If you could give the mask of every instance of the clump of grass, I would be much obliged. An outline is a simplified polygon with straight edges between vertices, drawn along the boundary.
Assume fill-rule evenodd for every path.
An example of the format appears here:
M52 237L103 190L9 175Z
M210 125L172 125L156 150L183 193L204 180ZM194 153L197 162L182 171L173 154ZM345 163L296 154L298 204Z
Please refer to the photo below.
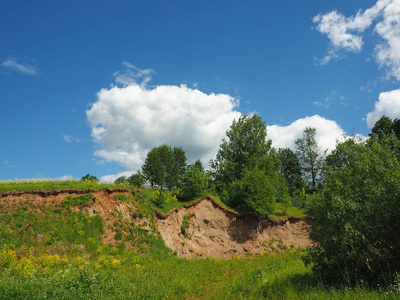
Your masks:
M187 231L190 225L190 218L194 216L194 214L192 213L190 214L185 214L183 218L183 220L181 226L181 233L184 237L189 238L191 237Z
M69 195L63 199L65 200L59 205L66 208L74 206L83 206L88 205L89 201L94 201L97 199L96 198L93 194L89 193L88 194L78 195L80 196L73 197L70 195Z
M125 194L119 193L114 195L114 199L125 202L128 200L128 196Z

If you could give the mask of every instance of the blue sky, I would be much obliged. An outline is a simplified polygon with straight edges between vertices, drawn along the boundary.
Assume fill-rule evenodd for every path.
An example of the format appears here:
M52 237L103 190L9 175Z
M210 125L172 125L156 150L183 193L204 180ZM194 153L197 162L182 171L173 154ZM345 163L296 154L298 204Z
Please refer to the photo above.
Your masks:
M1 1L0 8L0 123L2 129L0 155L0 179L80 177L88 173L107 179L138 170L148 150L162 143L184 147L190 162L199 157L206 163L214 157L221 140L232 121L242 113L260 115L268 126L268 136L276 147L291 147L305 126L316 126L321 147L332 148L340 135L355 133L367 136L375 120L385 113L392 118L400 117L400 0L327 1L323 0L301 1L276 0L262 1L16 1Z

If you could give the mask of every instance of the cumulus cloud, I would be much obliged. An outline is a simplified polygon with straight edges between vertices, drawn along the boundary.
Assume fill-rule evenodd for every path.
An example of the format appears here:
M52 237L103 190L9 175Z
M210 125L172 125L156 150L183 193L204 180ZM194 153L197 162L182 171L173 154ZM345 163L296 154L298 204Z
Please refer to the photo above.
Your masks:
M186 152L189 163L199 158L207 166L210 159L214 158L222 139L233 120L239 118L241 114L235 110L239 104L238 100L227 94L206 94L196 89L191 89L185 85L177 86L162 85L151 89L135 81L137 77L133 77L131 81L124 78L125 87L114 86L100 90L97 94L97 100L86 113L88 122L92 130L92 137L101 147L94 154L108 162L115 162L128 169L134 171L140 169L149 150L164 143L174 146L181 146ZM138 69L139 74L149 74L149 72ZM120 78L121 73L116 73L116 79Z
M346 135L342 129L335 121L326 119L318 115L299 119L287 126L272 125L267 127L267 137L272 140L272 146L276 148L289 148L295 151L295 140L302 137L303 131L306 127L313 127L317 129L316 141L322 150L328 150L328 153L335 149L337 141L343 141Z
M376 59L380 66L385 67L388 71L388 75L394 77L398 80L400 80L400 0L393 0L387 5L383 11L383 20L376 25L375 30L382 38L383 42L379 44L375 47L376 55Z
M8 59L4 61L3 60L2 66L3 66L12 70L23 73L29 75L36 75L38 74L38 70L34 66L22 63L16 63L18 62L14 59Z
M343 52L352 52L356 53L361 51L363 44L363 38L361 34L376 21L374 30L381 39L375 46L375 59L380 66L386 68L388 76L393 76L400 81L400 0L378 0L375 5L363 12L360 11L355 15L347 17L337 11L333 11L322 15L320 14L313 18L313 22L317 24L316 29L323 34L327 35L330 41L329 51L327 55L319 60L320 64L325 64L334 59L339 59L343 56Z
M367 114L367 118L366 119L368 127L372 128L376 122L384 115L392 119L400 118L400 89L384 92L379 95L379 101L375 102L374 110Z

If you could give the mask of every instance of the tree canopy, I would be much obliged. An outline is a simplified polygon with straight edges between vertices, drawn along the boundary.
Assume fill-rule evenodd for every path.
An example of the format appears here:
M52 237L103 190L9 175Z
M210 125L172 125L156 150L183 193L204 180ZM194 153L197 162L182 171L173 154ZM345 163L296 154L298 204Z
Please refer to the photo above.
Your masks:
M291 195L292 195L297 191L304 187L304 181L302 177L302 170L300 162L295 152L288 148L282 148L278 150L278 154L281 164L279 167L279 171L284 175L287 181L289 190Z
M327 151L323 151L318 145L316 139L316 135L317 131L316 128L306 127L303 131L303 136L295 141L296 149L296 153L300 161L302 167L303 173L311 182L311 186L314 191L316 188L318 177L323 167L324 158Z
M211 174L214 180L215 186L225 202L232 207L235 207L243 211L254 213L260 216L266 216L267 213L271 213L273 205L276 201L288 198L288 192L284 177L278 171L280 161L275 150L271 148L271 141L266 139L267 135L265 122L257 115L250 116L242 115L238 121L234 120L230 128L226 133L227 139L223 139L219 149L215 160L211 162Z
M249 165L250 161L259 158L266 156L271 148L271 141L267 141L266 138L267 133L265 124L259 116L255 115L251 117L242 114L238 121L234 120L230 128L226 133L227 139L223 139L219 149L215 160L211 162L211 167L214 172L213 174L218 181L225 183L229 183L241 178L244 169Z
M144 165L142 167L142 171L146 179L152 187L156 186L160 187L167 186L169 190L178 186L180 178L184 172L186 165L186 155L183 149L178 147L173 148L168 145L164 144L157 147L152 148L147 155Z

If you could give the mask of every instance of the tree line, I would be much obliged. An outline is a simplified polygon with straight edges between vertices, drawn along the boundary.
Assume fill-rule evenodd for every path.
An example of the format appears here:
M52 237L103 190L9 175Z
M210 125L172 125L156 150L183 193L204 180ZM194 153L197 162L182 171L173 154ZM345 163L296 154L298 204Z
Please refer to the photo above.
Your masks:
M310 127L304 128L302 137L295 141L296 151L286 148L274 149L268 139L265 122L257 115L249 116L243 115L237 120L233 121L220 145L215 159L211 160L209 169L206 171L199 160L189 166L186 162L186 155L182 148L163 145L153 148L148 154L141 171L128 178L119 178L116 182L124 180L141 187L146 183L154 188L179 190L177 199L185 201L199 197L207 190L218 194L223 202L239 211L254 214L262 218L268 218L277 202L290 206L294 200L299 199L302 205L309 207L309 214L315 217L310 236L316 241L316 246L308 250L307 254L304 258L305 263L310 265L315 276L326 285L343 284L350 286L362 284L377 284L388 285L400 280L400 228L400 119L392 120L385 116L376 122L367 140L351 137L342 142L328 155L326 150L321 148L316 141L317 129Z
M257 115L250 116L243 115L238 120L234 120L221 143L216 158L210 161L210 168L206 171L199 159L192 164L188 165L185 151L180 147L172 147L165 144L152 148L148 153L141 170L129 177L123 176L118 178L114 183L128 183L142 188L146 183L149 187L173 190L179 189L179 198L184 201L197 197L208 190L217 193L227 205L242 211L255 214L261 217L266 217L273 211L274 203L281 202L290 205L290 199L299 194L304 190L308 192L317 190L325 154L316 144L316 128L304 128L303 137L296 141L296 152L288 148L275 150L271 145L271 140L267 140L267 132L265 122Z

